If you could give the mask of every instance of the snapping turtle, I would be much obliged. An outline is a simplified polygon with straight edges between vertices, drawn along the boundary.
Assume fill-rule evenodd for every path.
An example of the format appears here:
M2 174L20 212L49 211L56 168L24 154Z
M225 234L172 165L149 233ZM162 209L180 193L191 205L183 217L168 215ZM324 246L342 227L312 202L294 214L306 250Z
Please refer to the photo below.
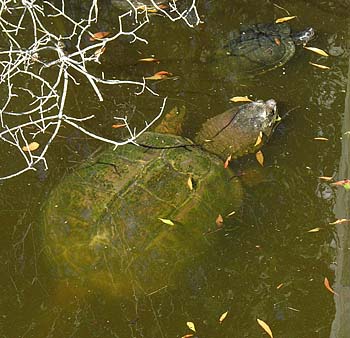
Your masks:
M270 23L268 24L255 24L247 26L242 26L239 32L234 33L234 38L216 52L215 61L219 62L229 70L238 72L240 74L256 74L263 73L283 65L291 59L295 52L295 45L305 44L314 37L315 33L313 28L306 28L305 30L295 33L292 32L290 26L286 23Z
M146 131L138 140L139 146L131 144L115 149L109 148L85 163L63 179L52 191L43 209L44 239L49 256L58 277L81 283L86 287L124 295L136 289L149 292L171 283L191 259L204 249L210 239L206 234L214 226L218 214L225 215L239 206L242 196L242 187L229 168L225 169L222 160L227 154L240 155L248 150L252 151L262 145L254 145L260 132L269 137L278 119L276 102L272 99L265 102L257 101L234 108L207 121L194 142L181 136Z

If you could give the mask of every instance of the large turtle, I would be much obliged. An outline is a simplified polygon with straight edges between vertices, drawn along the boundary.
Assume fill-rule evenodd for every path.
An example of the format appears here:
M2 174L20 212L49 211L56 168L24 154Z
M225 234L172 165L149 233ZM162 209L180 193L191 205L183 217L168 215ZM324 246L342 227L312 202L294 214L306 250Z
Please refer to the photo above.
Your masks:
M246 74L256 74L263 73L283 65L290 60L295 53L295 45L305 44L314 37L315 33L313 28L308 28L299 32L293 33L288 23L271 23L267 24L255 24L246 26L242 26L239 32L234 32L233 37L224 47L217 50L214 61L219 62L218 68L224 67L225 71L243 75Z
M131 144L116 149L108 148L85 163L68 175L52 190L43 209L44 221L43 235L46 248L57 277L80 283L88 288L124 295L137 289L147 293L170 284L184 268L208 243L214 237L207 234L216 227L215 221L219 214L224 216L238 207L242 198L241 184L229 168L224 168L224 159L229 155L237 156L260 147L263 142L256 142L259 135L267 139L275 127L278 117L275 100L271 99L267 101L256 101L229 110L207 121L194 142L184 137L147 131L138 140L139 146Z

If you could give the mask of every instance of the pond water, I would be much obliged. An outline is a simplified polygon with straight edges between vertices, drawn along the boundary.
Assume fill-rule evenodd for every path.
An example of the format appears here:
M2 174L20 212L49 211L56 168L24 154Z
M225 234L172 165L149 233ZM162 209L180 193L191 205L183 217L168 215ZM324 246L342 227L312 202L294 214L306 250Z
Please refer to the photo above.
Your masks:
M134 88L107 86L101 88L105 101L99 102L88 83L83 84L68 93L66 110L75 117L95 114L96 118L88 127L108 137L123 131L112 130L113 116L129 114L132 123L138 127L158 113L163 97L168 96L166 111L177 105L186 107L185 136L192 138L205 120L231 107L230 97L247 95L254 99L275 99L283 119L269 143L263 149L265 160L263 168L258 164L253 154L231 163L232 169L242 175L245 192L243 204L217 234L216 245L196 258L175 287L165 287L145 295L111 297L92 289L87 297L79 288L56 279L47 263L41 233L41 208L53 187L78 164L102 144L67 127L51 146L47 158L50 170L30 172L0 183L2 235L0 239L0 337L73 337L77 338L100 337L180 337L191 333L185 322L195 323L197 337L262 337L266 335L257 323L258 318L268 323L275 337L294 338L349 337L349 290L349 266L346 254L349 224L328 225L337 219L349 218L349 198L344 188L331 186L329 182L321 180L319 176L334 176L334 181L347 178L349 174L345 131L349 130L349 116L348 58L349 25L345 13L323 3L312 1L220 1L203 0L197 5L202 22L198 27L192 29L180 22L171 23L166 19L156 15L140 32L150 43L119 41L109 48L97 68L105 73L127 79L138 80L162 70L172 72L177 78L150 84L160 97L147 94L135 97ZM252 78L238 79L224 68L214 74L201 57L223 43L241 24L270 22L290 14L298 17L290 22L295 31L312 26L318 36L309 44L329 51L331 56L326 58L298 47L295 55L285 66ZM101 12L102 19L96 30L113 31L116 13L106 5ZM1 144L1 171L17 163L9 162L8 149ZM162 60L160 64L136 64L136 59L153 55ZM339 295L333 295L324 285L325 276ZM328 71L310 65L309 61L330 66ZM227 317L220 325L219 317L227 311ZM329 141L318 141L314 137L326 137ZM316 228L322 228L316 232L307 232Z

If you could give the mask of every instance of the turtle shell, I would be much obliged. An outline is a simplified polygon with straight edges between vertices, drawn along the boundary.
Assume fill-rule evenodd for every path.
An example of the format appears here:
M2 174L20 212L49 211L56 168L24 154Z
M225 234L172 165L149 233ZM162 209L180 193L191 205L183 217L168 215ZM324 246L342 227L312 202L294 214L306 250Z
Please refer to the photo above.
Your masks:
M251 73L256 74L263 73L283 65L295 54L295 45L291 34L291 30L288 24L284 23L278 24L273 23L271 24L258 24L242 27L240 31L224 48L219 50L217 56L226 59L220 61L226 63L225 67L234 71L238 71L242 74L247 74Z
M219 214L224 215L238 207L242 197L242 189L230 170L224 168L223 163L219 158L201 149L183 137L150 132L144 134L138 139L139 143L147 146L138 146L131 144L115 149L109 148L65 177L52 191L43 209L44 239L49 256L57 276L74 280L89 288L94 288L119 294L130 293L136 287L146 292L151 292L165 285L170 285L176 279L176 275L191 259L204 250L208 243L207 232L216 228L215 220Z

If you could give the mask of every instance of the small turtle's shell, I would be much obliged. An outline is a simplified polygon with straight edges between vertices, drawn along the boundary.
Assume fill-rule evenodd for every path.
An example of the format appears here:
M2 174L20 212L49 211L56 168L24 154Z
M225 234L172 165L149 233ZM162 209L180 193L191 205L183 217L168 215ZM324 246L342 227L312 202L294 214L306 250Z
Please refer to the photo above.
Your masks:
M242 74L256 74L263 73L283 65L295 54L295 45L291 33L291 29L287 23L277 24L259 24L242 27L239 33L222 49L218 51L217 56L221 62L225 62L227 70L231 67L231 71L236 71Z
M109 148L64 178L53 190L44 208L44 240L58 277L75 279L87 287L98 288L118 294L131 291L131 286L137 285L145 291L150 292L170 283L173 279L173 275L207 245L208 239L207 232L216 228L215 220L219 214L224 215L238 207L242 197L242 191L239 182L232 178L232 171L224 168L223 163L219 158L193 145L191 141L182 137L155 133L144 133L138 142L149 147L128 145L119 148L115 151ZM175 147L167 149L154 149L150 147Z

